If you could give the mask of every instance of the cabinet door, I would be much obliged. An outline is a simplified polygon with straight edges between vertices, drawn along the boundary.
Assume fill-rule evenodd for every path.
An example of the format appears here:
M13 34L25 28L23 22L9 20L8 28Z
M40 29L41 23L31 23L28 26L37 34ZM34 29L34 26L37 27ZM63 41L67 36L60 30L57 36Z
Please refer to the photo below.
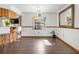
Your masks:
M3 43L3 39L1 35L0 36L0 45L4 44Z
M11 16L13 19L13 11L11 11Z
M1 8L0 9L0 16L8 17L7 9Z
M1 8L1 16L6 17L8 17L8 10L4 8Z
M13 12L11 11L10 10L11 14L11 18L13 18Z
M14 11L13 17L16 18L16 13Z
M14 16L14 12L12 12L12 17L15 18Z
M8 17L11 18L12 16L12 14L10 10L8 10Z
M16 13L12 11L11 13L12 13L11 17L12 15L12 18L16 18Z
M0 16L2 16L2 11L0 7Z
M5 17L5 10L7 9L2 8L2 16Z
M3 16L6 17L8 17L8 10L7 9L4 9L3 13L4 12Z
M5 9L1 8L1 16L4 16L4 10Z

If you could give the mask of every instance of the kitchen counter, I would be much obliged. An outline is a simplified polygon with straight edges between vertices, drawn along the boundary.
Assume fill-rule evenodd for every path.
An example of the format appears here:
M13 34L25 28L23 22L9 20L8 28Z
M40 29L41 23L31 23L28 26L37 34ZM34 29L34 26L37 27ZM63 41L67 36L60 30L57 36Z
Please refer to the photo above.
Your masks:
M10 33L10 27L0 27L0 36L2 34L6 34Z

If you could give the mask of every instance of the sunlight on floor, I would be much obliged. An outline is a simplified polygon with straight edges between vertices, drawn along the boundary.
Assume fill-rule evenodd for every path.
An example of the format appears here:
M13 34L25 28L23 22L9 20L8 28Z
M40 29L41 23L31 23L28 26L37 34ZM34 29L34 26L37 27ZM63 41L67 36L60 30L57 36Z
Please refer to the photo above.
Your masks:
M36 48L39 54L42 53L46 53L45 46L45 45L50 46L48 45L52 46L52 44L48 41L50 40L45 39L43 40L39 40L36 44L35 42Z
M47 45L52 45L48 40L44 40L44 44Z
M36 43L36 48L38 53L40 54L41 53L45 53L45 47L43 41L40 41Z

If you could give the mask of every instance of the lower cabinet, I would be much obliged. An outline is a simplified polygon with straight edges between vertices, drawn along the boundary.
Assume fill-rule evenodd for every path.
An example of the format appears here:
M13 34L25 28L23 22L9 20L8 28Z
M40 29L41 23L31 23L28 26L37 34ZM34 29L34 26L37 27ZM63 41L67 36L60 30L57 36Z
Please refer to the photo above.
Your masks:
M0 35L0 45L4 44L4 40L6 44L10 42L10 38L9 40L10 35L8 34L7 33L4 37L4 35Z
M15 37L17 36L16 33L16 28L12 28L11 26L10 30L11 28L10 35L10 43L14 41L16 41L17 38Z
M0 45L5 44L3 43L9 44L7 43L11 43L15 41L16 41L16 35L17 37L16 33L16 29L11 28L11 29L10 33L5 35L4 37L4 35L0 35ZM4 41L5 41L5 42L4 43Z
M3 38L1 34L0 36L0 45L4 44L3 43Z

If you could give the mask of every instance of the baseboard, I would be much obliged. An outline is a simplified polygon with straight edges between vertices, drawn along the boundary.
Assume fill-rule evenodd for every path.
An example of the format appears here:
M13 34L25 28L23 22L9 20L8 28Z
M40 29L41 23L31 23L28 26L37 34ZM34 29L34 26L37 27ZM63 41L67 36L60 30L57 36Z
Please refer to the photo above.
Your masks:
M68 44L68 43L64 41L60 38L56 36L58 40L59 39L60 40L67 45L76 51L77 51L78 54L79 52L79 50L78 50L72 46Z
M52 38L52 36L22 36L22 38Z

